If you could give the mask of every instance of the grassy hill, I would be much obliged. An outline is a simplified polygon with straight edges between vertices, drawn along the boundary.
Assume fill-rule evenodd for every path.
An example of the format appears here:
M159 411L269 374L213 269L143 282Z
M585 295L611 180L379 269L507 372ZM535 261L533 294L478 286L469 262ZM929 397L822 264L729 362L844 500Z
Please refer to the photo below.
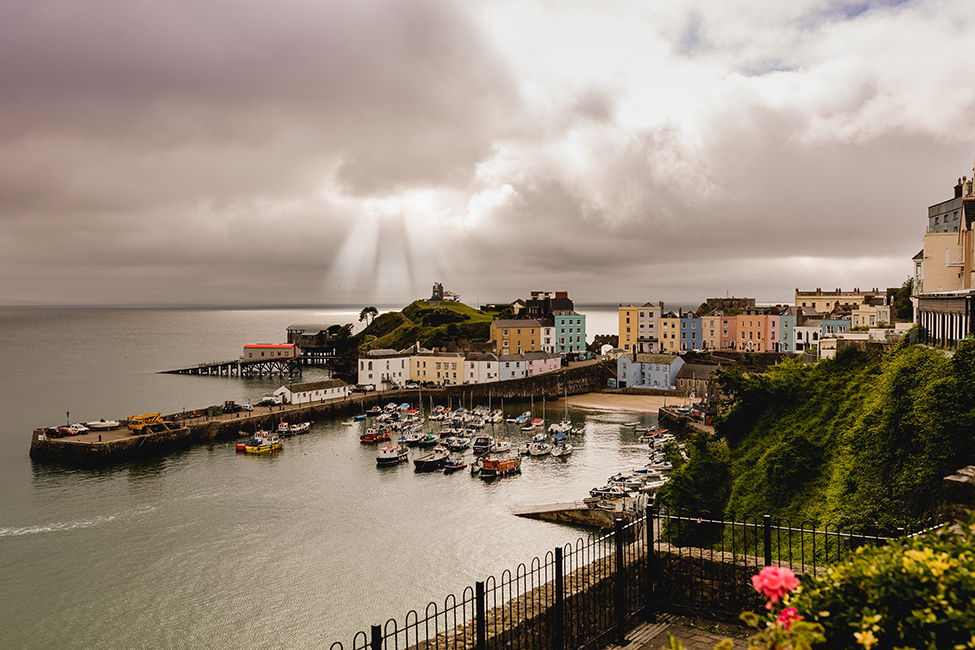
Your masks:
M808 367L795 360L784 361L766 374L745 375L738 371L720 372L719 383L730 403L716 423L716 441L698 436L688 448L690 459L661 491L660 500L669 506L717 512L783 515L796 522L806 519L848 525L858 524L895 526L931 515L940 501L942 478L975 461L975 341L966 341L951 355L905 341L881 360L848 347L834 358Z
M423 347L433 348L454 341L487 342L490 335L490 324L494 317L462 303L445 301L433 306L427 301L415 301L399 312L391 312L380 315L366 328L356 336L361 344L373 348L404 349L418 342Z

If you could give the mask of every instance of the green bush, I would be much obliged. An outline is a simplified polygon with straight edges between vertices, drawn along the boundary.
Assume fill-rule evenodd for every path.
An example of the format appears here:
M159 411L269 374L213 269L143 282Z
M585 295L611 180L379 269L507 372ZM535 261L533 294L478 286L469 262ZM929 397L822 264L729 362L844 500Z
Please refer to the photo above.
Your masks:
M792 604L808 621L823 624L827 648L904 649L975 648L975 518L971 516L960 525L882 547L862 546L848 561L831 566L824 574L804 576Z

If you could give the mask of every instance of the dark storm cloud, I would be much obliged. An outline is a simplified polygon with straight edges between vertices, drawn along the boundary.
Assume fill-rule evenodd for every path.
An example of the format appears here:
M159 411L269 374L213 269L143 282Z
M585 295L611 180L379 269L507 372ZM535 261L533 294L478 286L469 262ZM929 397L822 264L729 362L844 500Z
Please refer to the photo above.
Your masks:
M691 0L653 7L640 2L577 3L423 0L126 3L16 0L5 5L0 32L0 300L55 302L288 302L405 302L426 293L433 280L485 301L510 300L532 289L565 288L579 301L695 300L726 291L780 301L795 287L900 284L920 243L926 206L944 199L956 177L968 173L975 134L975 89L965 62L973 28L964 3L737 2L706 6Z

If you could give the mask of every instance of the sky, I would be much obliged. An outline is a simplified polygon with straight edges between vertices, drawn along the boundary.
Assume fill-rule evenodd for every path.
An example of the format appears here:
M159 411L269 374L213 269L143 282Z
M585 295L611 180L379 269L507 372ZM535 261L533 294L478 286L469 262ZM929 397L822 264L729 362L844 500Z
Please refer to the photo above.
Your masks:
M356 305L401 304L429 297L435 281L473 305L527 298L532 290L565 291L578 303L701 302L708 297L746 296L763 303L792 302L795 290L900 286L912 271L911 258L922 248L928 206L949 199L958 178L975 174L975 75L971 72L975 19L966 0L880 2L748 0L647 2L643 0L165 0L6 0L0 10L0 304Z

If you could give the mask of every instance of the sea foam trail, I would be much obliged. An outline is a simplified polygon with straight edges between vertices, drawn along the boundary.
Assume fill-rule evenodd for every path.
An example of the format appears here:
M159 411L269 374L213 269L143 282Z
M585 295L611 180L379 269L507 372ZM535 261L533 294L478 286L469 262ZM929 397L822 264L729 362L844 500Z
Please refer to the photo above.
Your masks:
M43 533L61 532L71 530L97 527L128 517L147 513L156 509L151 506L143 506L130 512L110 515L101 515L88 519L40 524L28 526L0 528L0 538L11 537Z

